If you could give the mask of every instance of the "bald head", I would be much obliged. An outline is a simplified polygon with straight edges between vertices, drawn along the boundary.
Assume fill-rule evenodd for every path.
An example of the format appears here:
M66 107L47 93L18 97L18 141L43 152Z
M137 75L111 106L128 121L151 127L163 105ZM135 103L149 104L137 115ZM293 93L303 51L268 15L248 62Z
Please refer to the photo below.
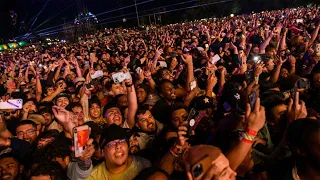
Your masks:
M184 157L184 164L187 172L188 180L197 179L219 179L234 180L237 174L230 168L228 159L223 155L220 149L214 146L206 145L200 145L190 148Z
M185 156L185 162L187 162L191 164L194 164L198 162L206 155L208 155L212 161L218 158L222 153L220 149L214 146L206 145L199 145L191 147Z

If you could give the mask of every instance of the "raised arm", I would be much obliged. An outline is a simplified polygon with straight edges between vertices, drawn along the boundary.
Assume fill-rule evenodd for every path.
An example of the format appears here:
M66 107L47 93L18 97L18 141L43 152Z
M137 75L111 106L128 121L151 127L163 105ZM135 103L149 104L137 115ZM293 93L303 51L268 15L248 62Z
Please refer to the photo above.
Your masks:
M127 91L128 105L128 113L127 122L130 128L133 128L135 124L135 115L138 108L136 92L135 93L135 88L132 82L132 77L130 80L126 80L125 82Z
M185 55L181 55L181 59L183 60L187 67L187 81L186 88L184 88L188 91L191 91L190 87L190 83L195 79L194 77L193 62L192 56L188 54L183 54Z
M265 40L259 47L259 54L265 54L265 49L269 44L274 34L272 33L274 32L270 32L270 34Z
M313 44L313 43L316 39L318 35L320 26L319 22L316 26L316 27L311 36L311 38L309 42L307 43L307 47L308 47Z
M260 98L257 98L255 106L253 111L251 113L251 109L250 104L247 104L246 111L246 118L248 123L246 131L242 134L240 140L230 151L226 153L226 157L228 158L230 165L230 166L234 171L240 165L247 155L252 146L254 139L257 134L258 131L264 126L266 118L265 115L265 111L264 107L260 106Z
M39 103L40 102L42 93L42 88L41 83L38 72L36 75L36 99Z
M63 87L62 86L61 84L60 86L58 86L54 92L50 95L46 96L41 102L49 102L53 100L58 94L64 91Z
M71 59L72 65L73 63L76 69L77 78L78 77L82 77L82 73L78 62L76 58L72 57L74 58Z
M160 57L163 52L163 51L159 46L156 50L156 51L153 61L151 69L152 74L153 73L155 73L156 69L157 63Z
M279 60L279 61L276 67L271 76L270 80L272 83L276 83L278 81L282 65L286 60L282 60L281 56Z
M280 50L285 50L287 47L286 41L288 29L286 28L285 27L284 33L281 39L280 44L280 49L278 50L282 51Z

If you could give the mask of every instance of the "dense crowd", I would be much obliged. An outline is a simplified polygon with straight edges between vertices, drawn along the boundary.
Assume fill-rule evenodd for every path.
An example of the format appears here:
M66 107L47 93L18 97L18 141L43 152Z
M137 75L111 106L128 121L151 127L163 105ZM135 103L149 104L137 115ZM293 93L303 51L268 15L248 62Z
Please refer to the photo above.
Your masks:
M0 177L4 180L66 180L96 179L102 180L117 179L121 180L134 179L200 179L307 180L320 179L320 106L316 103L320 102L320 30L319 8L315 6L308 8L298 8L203 20L160 27L148 27L143 31L119 28L107 29L80 38L78 43L67 43L45 47L38 45L16 52L3 52L0 56L0 89L1 103L9 102L13 99L23 99L23 108L2 109L0 123ZM87 139L85 134L77 135L81 128L88 129L90 135Z

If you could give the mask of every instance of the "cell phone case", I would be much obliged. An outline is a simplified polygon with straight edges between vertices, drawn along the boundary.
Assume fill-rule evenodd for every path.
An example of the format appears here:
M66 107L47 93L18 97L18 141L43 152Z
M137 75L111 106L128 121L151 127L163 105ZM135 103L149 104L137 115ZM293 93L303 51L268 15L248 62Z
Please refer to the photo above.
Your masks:
M8 101L4 102L0 102L0 109L22 109L23 101L22 99L9 99Z
M98 71L94 71L96 72L92 75L91 76L92 79L95 79L99 77L103 76L103 71L99 70Z
M191 166L191 173L192 175L194 180L198 180L202 179L203 176L208 170L212 164L212 161L209 155L206 155L202 158L196 163Z
M124 79L124 74L121 72L117 73L116 73L112 75L113 81L116 83L121 83L125 78Z
M87 142L89 139L89 126L87 125L82 125L84 126L75 127L73 131L74 138L75 156L75 157L79 157L81 156L83 152Z

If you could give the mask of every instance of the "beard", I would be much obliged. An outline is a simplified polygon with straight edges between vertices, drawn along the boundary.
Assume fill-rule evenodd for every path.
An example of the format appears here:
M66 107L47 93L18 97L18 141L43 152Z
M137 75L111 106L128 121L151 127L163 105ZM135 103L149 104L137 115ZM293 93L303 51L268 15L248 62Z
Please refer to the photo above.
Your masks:
M135 145L131 147L130 148L129 150L130 154L134 154L132 155L136 154L140 151L140 147L136 145Z

